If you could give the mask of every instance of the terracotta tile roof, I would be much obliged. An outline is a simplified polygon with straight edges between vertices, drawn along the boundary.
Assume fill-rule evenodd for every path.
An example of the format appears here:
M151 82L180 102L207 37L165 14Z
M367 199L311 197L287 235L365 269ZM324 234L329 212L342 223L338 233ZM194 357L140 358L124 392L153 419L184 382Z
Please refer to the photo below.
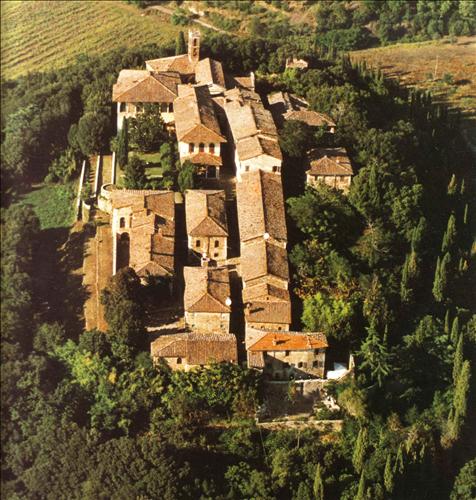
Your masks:
M249 351L254 352L277 351L305 351L324 348L328 347L327 338L323 333L311 332L313 333L289 332L268 332L255 343L248 348Z
M288 301L265 301L259 300L247 302L247 305L245 309L245 321L248 323L274 323L290 325L292 320L291 317L291 303L288 295Z
M239 160L242 161L262 155L268 155L282 161L282 154L277 140L278 136L276 128L271 113L265 109L258 94L252 91L236 88L225 92L225 101L224 108L236 147Z
M184 156L181 158L182 162L189 161L194 164L197 165L218 166L222 166L222 160L221 156L213 155L209 153L203 152L197 152L199 153L192 154L188 156Z
M213 84L220 86L225 88L225 78L221 62L208 58L200 60L196 65L195 70L195 77L196 83L201 85L204 84L208 85Z
M289 272L286 249L282 248L263 239L244 246L242 250L241 261L241 268L244 281L246 282L269 275L279 278L285 281L289 281Z
M130 208L131 218L131 224L128 230L130 241L130 264L141 277L146 275L167 276L172 275L174 271L175 206L174 195L173 191L123 190L112 190L111 195L113 211Z
M319 148L311 150L308 154L308 163L310 168L306 173L310 175L332 175L330 176L338 175L349 176L353 175L353 170L350 161L344 148Z
M225 201L225 193L222 189L217 191L211 190L187 190L185 196L186 222L187 234L194 236L228 236Z
M230 296L230 286L228 269L224 267L220 268L206 267L184 267L184 279L185 283L184 306L186 312L230 313L231 308L227 303Z
M194 72L196 63L190 60L187 53L180 55L160 58L146 61L146 68L156 72L176 72L182 75L192 75Z
M216 143L227 142L221 132L218 120L215 112L214 105L207 86L194 86L180 85L178 88L179 96L174 102L174 113L177 139L182 142L189 143Z
M243 302L256 301L285 302L289 301L290 298L288 290L280 288L271 284L265 283L261 283L245 287L242 292Z
M266 233L272 238L279 241L287 241L287 235L281 176L277 174L259 170L242 174L242 182L236 184L236 190L240 241L245 242L262 236Z
M239 159L242 161L263 155L267 155L282 161L282 154L277 140L271 140L260 135L256 135L254 136L242 139L236 145Z
M232 89L238 87L239 89L243 89L247 90L254 91L255 85L255 81L254 76L251 75L247 76L237 76L225 75L226 84L227 88Z
M335 127L335 123L329 116L319 112L308 109L308 103L303 99L295 95L284 92L275 92L267 96L268 101L273 116L276 122L281 126L285 120L294 120L301 121L311 126L321 126L325 125L331 127Z
M202 333L182 333L184 334L166 335L161 336L151 343L151 355L155 358L182 358L190 365L206 365L211 363L228 362L236 363L238 358L237 351L237 343L235 335L220 333L216 334Z
M126 69L120 71L117 82L113 87L113 102L163 102L172 103L178 94L177 86L181 83L180 76L176 73L159 73L143 70L130 70Z

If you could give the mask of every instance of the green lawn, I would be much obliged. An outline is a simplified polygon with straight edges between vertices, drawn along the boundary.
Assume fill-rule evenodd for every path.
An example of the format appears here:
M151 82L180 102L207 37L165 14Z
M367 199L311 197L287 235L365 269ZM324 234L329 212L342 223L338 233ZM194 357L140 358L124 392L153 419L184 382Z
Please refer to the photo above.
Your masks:
M64 227L69 227L73 224L74 220L75 201L77 185L77 181L72 181L65 184L40 185L36 187L29 193L23 196L21 204L31 204L40 220L41 228L46 229Z
M153 152L147 153L134 151L129 153L129 156L133 155L137 156L148 164L146 170L146 174L149 179L160 177L162 177L163 172L160 163L160 152Z
M122 1L91 0L85 1L72 0L54 1L40 0L36 1L20 0L14 1L1 1L1 58L2 76L7 79L17 77L30 71L39 71L62 67L73 62L76 56L83 53L90 55L98 55L116 48L125 47L133 47L150 43L161 43L173 41L182 27L172 25L168 15L158 13L147 15L139 9Z

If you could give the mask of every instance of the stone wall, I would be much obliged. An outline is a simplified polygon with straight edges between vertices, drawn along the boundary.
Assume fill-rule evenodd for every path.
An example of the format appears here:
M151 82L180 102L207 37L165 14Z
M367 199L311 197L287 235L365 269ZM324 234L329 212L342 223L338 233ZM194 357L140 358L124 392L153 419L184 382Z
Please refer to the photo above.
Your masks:
M209 313L203 312L197 313L185 312L185 323L193 330L203 331L213 333L229 333L230 313Z

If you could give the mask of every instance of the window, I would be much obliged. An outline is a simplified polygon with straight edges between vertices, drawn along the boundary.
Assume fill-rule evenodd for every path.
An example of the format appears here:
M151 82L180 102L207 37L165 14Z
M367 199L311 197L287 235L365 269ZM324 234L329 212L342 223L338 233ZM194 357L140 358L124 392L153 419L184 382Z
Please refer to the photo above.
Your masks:
M194 151L194 145L195 144L191 143L189 145L189 153L193 153Z
M125 228L125 218L123 217L121 217L119 223L120 228Z
M277 167L275 166L273 166L272 169L273 172L276 172L277 171Z
M217 253L216 251L214 254L214 257L218 257L219 255L218 251Z
M173 111L173 103L169 103L168 108L168 112L172 113Z
M195 246L198 247L202 246L201 245L201 240L196 240Z
M303 367L303 363L302 362L298 362L297 366L299 367L297 368L302 368Z
M312 367L313 365L314 369L316 367L318 367L318 361L313 361Z
M142 103L138 103L134 106L136 106L136 112L142 112L143 110L143 105Z
M286 357L289 356L289 351L285 351L285 355Z
M210 143L209 146L209 153L211 154L215 154L215 145L214 143Z
M248 172L249 170L249 166L245 166L245 172Z
M204 144L204 143L200 143L199 146L199 152L204 152L205 145Z
M221 245L220 244L219 240L215 240L214 245L215 248L217 248Z
M168 112L168 103L160 103L160 112L163 113Z
M178 357L176 361L176 364L182 364L182 358Z
M317 355L319 354L319 349L314 349L314 354Z
M120 109L119 107L120 112L125 112L126 110L126 103L122 102L120 104Z

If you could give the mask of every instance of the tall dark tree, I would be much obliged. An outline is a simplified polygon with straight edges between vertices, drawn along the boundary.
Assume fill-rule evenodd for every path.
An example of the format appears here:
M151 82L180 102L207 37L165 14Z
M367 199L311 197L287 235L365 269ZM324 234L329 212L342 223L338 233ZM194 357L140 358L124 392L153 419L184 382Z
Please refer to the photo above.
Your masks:
M128 160L128 153L129 149L128 140L128 122L127 118L124 118L122 128L118 135L117 146L116 159L119 166L123 167L127 164Z
M181 30L177 36L175 43L175 55L179 55L187 53L187 49L184 34Z
M101 112L94 113L92 112L87 112L79 119L77 134L77 140L82 153L86 156L104 151L109 141L111 130L110 117Z
M148 186L148 180L146 175L146 171L145 162L137 156L135 154L128 162L125 169L124 174L124 186L129 189L146 189Z

